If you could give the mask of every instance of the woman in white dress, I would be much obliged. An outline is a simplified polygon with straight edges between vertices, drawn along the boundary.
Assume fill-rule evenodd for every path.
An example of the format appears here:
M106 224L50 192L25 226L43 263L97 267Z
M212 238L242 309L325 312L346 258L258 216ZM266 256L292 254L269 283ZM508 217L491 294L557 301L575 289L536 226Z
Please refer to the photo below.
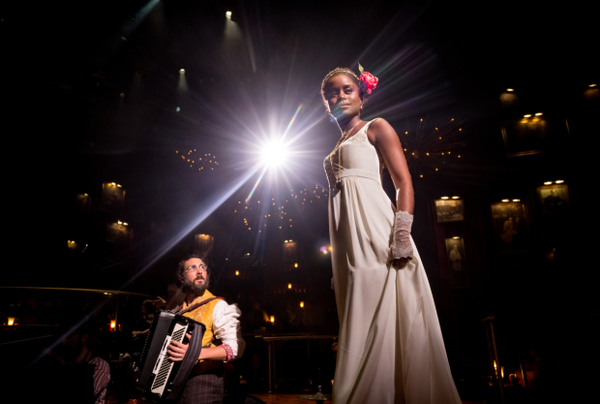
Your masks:
M333 404L397 403L416 404L454 404L461 403L450 371L433 298L425 271L410 235L414 202L411 178L398 136L389 123L380 118L367 122L360 118L366 94L376 87L378 80L360 67L360 78L348 68L338 68L329 73L322 82L321 92L327 111L336 120L341 133L340 140L324 164L330 186L329 207L330 236L332 248L333 279L340 326L338 353L333 389ZM396 189L395 206L381 187L381 174L384 167L388 169Z

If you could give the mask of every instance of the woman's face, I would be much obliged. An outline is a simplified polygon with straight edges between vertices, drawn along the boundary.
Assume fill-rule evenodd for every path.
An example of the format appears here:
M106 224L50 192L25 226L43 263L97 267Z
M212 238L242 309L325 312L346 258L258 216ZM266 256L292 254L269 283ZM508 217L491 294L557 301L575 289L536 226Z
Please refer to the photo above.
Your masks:
M336 119L345 118L350 118L360 114L360 110L362 105L362 101L360 97L358 87L354 80L345 74L339 74L330 78L324 87L324 97L328 104L331 113Z

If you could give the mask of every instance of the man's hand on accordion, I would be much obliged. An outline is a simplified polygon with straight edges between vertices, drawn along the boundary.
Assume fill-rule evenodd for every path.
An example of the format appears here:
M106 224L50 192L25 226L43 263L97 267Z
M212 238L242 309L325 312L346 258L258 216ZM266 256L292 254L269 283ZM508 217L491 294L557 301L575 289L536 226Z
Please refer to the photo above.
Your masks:
M169 355L169 359L175 362L183 360L187 351L189 339L191 336L190 334L186 334L186 338L184 339L184 343L172 340L168 346L167 351ZM227 361L227 351L221 346L212 346L208 348L202 348L200 355L198 359L203 360L212 360Z
M169 359L174 362L181 361L183 360L187 351L188 347L188 343L191 336L189 333L187 333L183 343L173 340L172 339L167 349L169 355Z

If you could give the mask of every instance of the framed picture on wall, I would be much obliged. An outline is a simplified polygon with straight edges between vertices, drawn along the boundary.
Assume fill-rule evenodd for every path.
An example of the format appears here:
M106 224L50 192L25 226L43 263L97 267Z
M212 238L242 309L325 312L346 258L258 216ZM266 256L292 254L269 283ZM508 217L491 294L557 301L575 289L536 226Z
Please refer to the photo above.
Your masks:
M116 214L120 214L123 210L125 195L125 191L120 185L113 183L103 183L100 198L100 210Z
M85 194L77 194L76 197L76 205L78 213L85 214L89 214L90 212L91 202L91 198L89 195Z
M131 229L129 226L116 222L108 223L107 222L106 241L121 244L128 244L130 240L131 234Z
M550 215L563 213L568 209L569 203L569 196L567 184L555 184L551 185L540 186L536 189L541 203L542 208L545 213Z
M446 256L448 264L450 281L453 288L465 288L469 287L468 271L466 265L466 256L464 246L464 241L462 237L445 238L446 252Z
M529 226L527 212L525 204L518 202L499 202L491 205L491 209L495 241L500 252L516 252L526 250L528 246L529 232Z
M507 156L511 157L541 153L547 151L550 147L552 142L555 142L563 136L568 136L568 127L565 119L552 119L546 116L542 113L526 114L523 118L512 120L508 120L501 123L501 130Z
M464 221L464 204L462 200L458 199L452 200L448 200L440 199L435 201L437 223L455 222Z

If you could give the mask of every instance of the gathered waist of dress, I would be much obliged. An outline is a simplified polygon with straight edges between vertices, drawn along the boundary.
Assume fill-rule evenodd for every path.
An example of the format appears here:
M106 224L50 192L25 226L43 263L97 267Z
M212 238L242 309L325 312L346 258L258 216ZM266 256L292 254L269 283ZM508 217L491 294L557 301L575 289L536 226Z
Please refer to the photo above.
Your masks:
M340 172L338 176L338 181L344 178L353 177L358 177L371 179L375 181L380 182L380 178L378 174L374 173L371 171L363 169L345 169Z

